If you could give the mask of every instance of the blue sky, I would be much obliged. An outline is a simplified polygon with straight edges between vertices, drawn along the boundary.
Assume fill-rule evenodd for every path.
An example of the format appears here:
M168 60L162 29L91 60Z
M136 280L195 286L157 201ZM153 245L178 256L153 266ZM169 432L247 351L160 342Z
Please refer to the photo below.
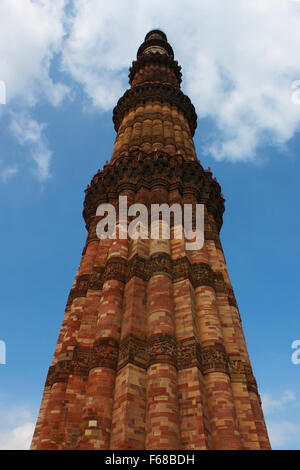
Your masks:
M128 69L147 31L158 27L165 31L184 70L183 90L193 99L198 115L198 127L194 138L198 156L204 168L210 167L221 185L227 203L221 237L230 276L239 306L250 357L261 395L273 449L300 449L300 366L292 363L292 342L300 338L299 313L299 244L300 106L292 84L300 79L298 55L300 40L300 5L295 1L226 2L226 9L221 1L114 1L109 5L102 1L24 0L2 0L0 8L0 78L6 84L6 104L0 104L0 205L2 256L0 311L0 339L6 342L7 363L0 366L0 448L27 448L40 404L42 391L62 321L66 302L80 259L86 236L82 214L84 190L94 174L111 156L115 135L112 122L112 108L126 89Z

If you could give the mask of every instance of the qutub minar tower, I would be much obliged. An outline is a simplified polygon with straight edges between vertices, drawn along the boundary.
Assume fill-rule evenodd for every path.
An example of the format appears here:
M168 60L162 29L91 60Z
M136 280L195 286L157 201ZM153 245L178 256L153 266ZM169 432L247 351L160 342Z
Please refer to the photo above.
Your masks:
M269 441L255 379L252 372L237 304L230 281L219 236L224 208L224 201L220 187L210 170L204 170L197 158L193 141L197 117L191 101L180 90L181 70L164 33L156 29L148 33L130 70L129 79L131 87L119 101L114 110L113 119L117 135L111 159L94 177L86 190L83 213L88 233L79 268L68 301L52 363L49 369L31 449L175 449L270 449ZM128 204L141 203L150 208L151 204L205 204L205 243L201 250L186 250L185 240L117 239L99 239L96 233L97 218L96 211L100 203L110 203L117 207L119 196L127 196Z

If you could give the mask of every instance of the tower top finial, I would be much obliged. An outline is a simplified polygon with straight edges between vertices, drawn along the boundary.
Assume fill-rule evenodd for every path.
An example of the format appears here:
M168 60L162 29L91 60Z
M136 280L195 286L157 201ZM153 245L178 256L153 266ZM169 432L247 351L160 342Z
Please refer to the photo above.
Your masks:
M156 29L148 32L145 37L145 41L152 39L161 39L167 42L167 38L166 34L162 31L158 29Z
M146 34L145 39L138 51L137 56L138 58L143 55L148 54L154 52L158 52L161 54L165 54L174 59L174 53L172 48L168 42L166 34L160 30L156 29L150 31Z

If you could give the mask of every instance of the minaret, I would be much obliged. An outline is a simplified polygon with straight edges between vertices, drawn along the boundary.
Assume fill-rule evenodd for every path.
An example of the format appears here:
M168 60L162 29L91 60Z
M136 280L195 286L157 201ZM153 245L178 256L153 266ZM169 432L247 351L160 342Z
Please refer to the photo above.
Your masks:
M255 379L253 375L245 341L239 311L230 281L219 236L224 208L224 201L220 187L210 170L204 170L197 158L193 141L197 118L193 105L180 89L181 69L163 32L155 30L147 34L130 69L129 82L131 86L119 101L113 112L113 120L117 134L111 159L93 178L86 190L83 214L88 234L79 268L69 296L59 337L46 382L31 449L178 449L270 449L269 441ZM95 230L100 219L95 213L101 203L111 203L117 208L120 196L127 196L128 204L139 203L150 209L152 204L203 204L205 208L205 241L201 250L187 250L185 240L172 239L99 239Z

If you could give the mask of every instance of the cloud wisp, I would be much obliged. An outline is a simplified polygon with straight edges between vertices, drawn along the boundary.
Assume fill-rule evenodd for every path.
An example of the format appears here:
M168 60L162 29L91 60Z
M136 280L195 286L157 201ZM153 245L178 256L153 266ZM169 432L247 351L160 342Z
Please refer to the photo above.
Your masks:
M17 108L29 115L37 103L45 102L53 106L60 106L66 97L75 95L78 84L91 106L100 111L110 110L128 86L127 80L128 68L147 31L153 28L160 28L165 31L174 49L176 57L183 67L184 77L183 88L195 105L199 118L210 118L213 129L203 145L202 151L218 160L251 161L261 158L260 148L272 145L283 149L300 128L300 109L299 90L295 84L300 83L300 65L298 59L300 39L300 2L276 0L246 0L222 2L218 0L179 0L175 2L156 0L116 0L109 2L94 0L2 0L0 7L0 79L6 86L6 104L0 106L15 113ZM44 148L43 157L34 155L39 169L36 174L39 179L45 179L51 156Z
M296 396L294 392L288 390L284 392L283 392L279 398L275 399L269 394L265 393L261 394L262 404L265 413L268 414L272 413L281 409L287 405L296 402Z
M25 113L12 113L11 117L12 117L10 128L12 133L15 137L20 145L29 148L31 157L34 161L36 166L35 172L36 176L40 181L44 181L50 177L50 161L52 153L48 146L44 131L46 124L38 122L30 117L30 115Z
M34 430L35 423L31 411L25 407L14 407L8 406L6 407L0 407L0 414L1 421L0 432L0 450L28 450L30 446Z
M298 423L299 419L298 417L299 411L296 394L290 390L286 390L276 397L269 393L261 393L262 404L265 416L267 427L272 448L277 449L284 449L288 444L289 448L299 448L300 444L299 436L300 434L300 427Z

